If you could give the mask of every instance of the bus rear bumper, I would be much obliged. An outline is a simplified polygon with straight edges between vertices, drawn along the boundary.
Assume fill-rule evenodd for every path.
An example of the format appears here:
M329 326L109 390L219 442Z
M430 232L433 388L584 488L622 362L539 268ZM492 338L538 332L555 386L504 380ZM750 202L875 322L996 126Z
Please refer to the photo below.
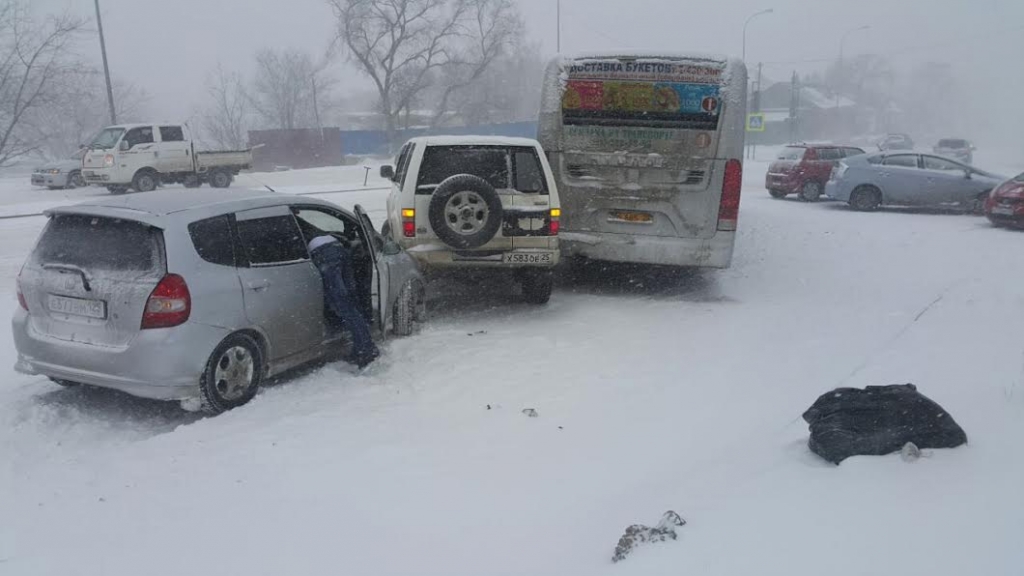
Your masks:
M580 256L596 260L687 267L728 268L731 263L736 232L718 231L713 237L707 239L626 235L626 234L562 232L559 237L563 258Z

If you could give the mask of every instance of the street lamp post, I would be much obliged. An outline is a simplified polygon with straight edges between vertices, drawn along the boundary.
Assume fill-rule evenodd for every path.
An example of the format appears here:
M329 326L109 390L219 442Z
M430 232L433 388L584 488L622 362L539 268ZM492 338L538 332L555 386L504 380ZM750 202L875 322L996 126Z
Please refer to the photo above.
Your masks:
M744 24L743 30L742 45L742 58L745 64L746 38L747 28L751 20L758 16L773 13L773 9L769 8L755 13L749 16L746 20Z
M841 36L839 53L838 72L838 81L836 89L835 106L837 109L839 106L839 93L843 83L844 76L844 48L847 37L854 32L862 31L870 29L870 25L864 25L850 30L849 30Z
M556 0L556 52L560 54L561 52L561 0Z
M109 112L112 125L117 123L113 94L106 49L101 17L101 13L99 4L99 0L94 1L100 43L104 70L109 110Z

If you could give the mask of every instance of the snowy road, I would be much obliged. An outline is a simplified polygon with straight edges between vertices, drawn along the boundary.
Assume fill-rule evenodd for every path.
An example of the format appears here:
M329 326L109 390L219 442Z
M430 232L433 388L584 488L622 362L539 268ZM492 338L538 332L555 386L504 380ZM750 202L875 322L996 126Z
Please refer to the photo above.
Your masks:
M697 276L649 273L608 283L592 277L560 289L545 308L507 303L500 293L468 304L458 295L436 295L431 320L419 335L387 343L385 361L360 377L343 364L331 365L269 387L245 408L204 420L171 406L108 393L65 389L11 371L15 356L8 329L0 334L0 575L377 574L667 574L904 575L1019 574L1024 562L1024 449L1024 234L991 228L982 217L904 211L857 214L834 204L771 200L762 188L764 163L748 166L736 258L730 271ZM968 433L970 445L907 464L898 457L854 458L835 468L808 453L802 411L831 387L911 382L947 408ZM29 218L0 223L0 301L14 305L13 279L44 220ZM670 508L688 520L677 542L647 546L619 565L609 563L616 542L628 524L653 523ZM295 174L263 175L286 193L338 189L329 170L298 183ZM379 222L385 193L369 191L326 196L344 206L362 202ZM22 204L41 201L22 194Z

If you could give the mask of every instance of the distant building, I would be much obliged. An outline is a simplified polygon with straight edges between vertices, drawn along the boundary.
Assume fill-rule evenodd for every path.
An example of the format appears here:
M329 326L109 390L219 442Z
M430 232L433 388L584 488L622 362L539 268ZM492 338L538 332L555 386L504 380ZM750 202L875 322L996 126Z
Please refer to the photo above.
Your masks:
M765 116L765 132L748 134L748 142L762 144L778 144L808 140L840 140L870 129L863 123L863 116L856 102L845 96L831 94L824 88L802 85L794 94L793 82L776 82L766 86L760 95L760 110ZM755 111L755 95L751 93L750 112Z

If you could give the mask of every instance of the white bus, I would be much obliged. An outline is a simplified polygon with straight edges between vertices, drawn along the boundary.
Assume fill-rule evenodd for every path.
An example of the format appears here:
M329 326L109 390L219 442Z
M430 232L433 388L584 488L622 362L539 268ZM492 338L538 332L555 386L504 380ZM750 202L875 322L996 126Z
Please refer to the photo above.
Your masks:
M741 61L708 56L628 55L604 54L555 59L547 68L537 135L546 152L558 183L563 209L560 243L564 256L580 256L597 260L699 267L726 268L731 264L739 206L745 133L746 69Z

